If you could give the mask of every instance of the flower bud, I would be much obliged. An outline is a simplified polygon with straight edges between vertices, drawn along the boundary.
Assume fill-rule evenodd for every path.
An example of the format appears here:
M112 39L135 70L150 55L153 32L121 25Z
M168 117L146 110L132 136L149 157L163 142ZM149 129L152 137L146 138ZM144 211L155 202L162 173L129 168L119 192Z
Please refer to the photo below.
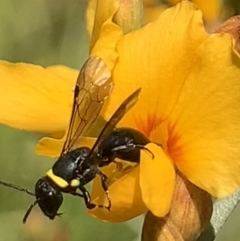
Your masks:
M142 237L142 241L152 240L153 241L193 241L197 239L208 224L210 220L212 212L212 205L211 196L188 181L185 177L180 174L178 174L176 178L176 184L171 208L169 213L166 217L162 218L158 218L154 216L150 212L146 215L143 227Z
M216 31L216 33L227 33L231 34L234 38L236 42L236 43L235 47L239 54L240 52L240 15L238 15L233 17L232 17L225 21Z
M121 28L125 34L139 28L143 25L143 4L142 0L121 0L120 3L120 5L118 10L114 17L114 22L116 22Z
M148 240L155 241L184 241L181 234L170 219L168 217L162 218L155 217L151 212L148 212L145 218L142 234L142 241L150 241Z
M212 203L211 196L206 192L196 186L187 180L182 174L178 174L176 178L176 183L174 195L171 208L170 210L169 217L181 233L184 240L188 241L195 240L207 226L211 218L212 212Z

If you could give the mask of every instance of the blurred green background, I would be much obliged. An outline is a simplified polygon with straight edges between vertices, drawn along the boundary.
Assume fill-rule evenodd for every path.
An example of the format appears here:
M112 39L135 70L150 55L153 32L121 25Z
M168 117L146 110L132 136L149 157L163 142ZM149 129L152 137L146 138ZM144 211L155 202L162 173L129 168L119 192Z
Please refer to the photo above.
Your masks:
M4 0L0 2L0 59L7 60L13 62L28 62L38 64L45 66L57 64L62 64L79 69L88 55L88 39L85 27L85 9L88 1L78 0L41 0L36 1L28 0L21 1L17 0ZM60 211L64 212L63 218L57 218L53 222L44 217L37 206L30 216L27 224L23 225L22 220L24 214L29 205L34 201L34 198L23 193L0 186L0 241L7 241L86 241L95 240L104 241L139 240L139 232L141 225L142 219L140 218L127 223L119 224L107 224L97 220L87 215L83 201L76 198L65 195L63 204ZM0 125L0 179L34 190L35 183L52 165L54 160L37 156L34 152L34 146L41 136L38 134L29 133L16 130Z
M88 0L40 0L36 1L28 0L21 1L17 0L0 0L0 59L16 62L29 62L45 66L57 64L62 64L79 69L88 55L88 40L85 28L85 10ZM84 203L79 199L65 195L65 200L61 209L64 213L63 217L50 222L36 207L30 216L27 224L23 226L21 222L27 208L34 200L31 196L0 186L0 241L88 241L92 240L105 241L120 241L124 240L131 241L140 240L142 217L137 218L129 222L118 224L107 224L94 219L86 214ZM4 180L33 190L35 183L52 165L54 160L37 156L34 152L34 147L41 135L16 130L0 125L0 180ZM240 234L236 233L240 226L240 212L233 221L235 229L230 231L232 236L228 236L228 228L224 233L228 237L220 240L240 241ZM239 12L237 1L229 1L228 4L235 4L234 14Z

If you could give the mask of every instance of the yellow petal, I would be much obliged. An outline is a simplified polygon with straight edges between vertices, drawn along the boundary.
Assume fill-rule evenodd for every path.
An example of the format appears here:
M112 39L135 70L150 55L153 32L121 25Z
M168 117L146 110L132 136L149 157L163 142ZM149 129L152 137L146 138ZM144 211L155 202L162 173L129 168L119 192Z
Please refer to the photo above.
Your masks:
M62 149L66 139L66 136L65 136L61 139L57 139L46 137L42 138L37 144L35 148L35 152L39 155L41 155L55 158L60 156ZM96 138L84 137L82 137L76 142L75 147L85 146L92 147L96 140Z
M197 50L193 66L186 77L185 85L183 86L169 124L169 136L168 147L171 155L181 172L191 181L214 196L219 197L223 197L231 194L239 188L240 182L240 150L239 146L240 134L240 60L236 53L232 51L234 44L230 35L217 34L208 38Z
M215 21L219 19L222 8L223 1L221 0L210 0L212 1L204 0L193 0L194 3L202 10L204 19L208 22L210 23Z
M123 33L117 25L113 23L111 18L110 18L103 24L101 30L99 38L92 49L91 50L91 56L98 56L102 58L111 72L114 67L118 56L118 54L116 48L118 42L122 36Z
M98 56L102 58L111 72L114 67L116 62L116 61L118 57L118 54L116 50L116 47L119 40L122 36L122 32L118 26L113 23L111 19L108 19L102 26L99 38L92 49L91 50L91 56Z
M150 131L169 116L177 100L180 91L194 59L196 50L208 36L204 29L201 17L201 12L195 8L193 4L187 1L183 1L182 3L170 8L162 13L157 21L149 24L139 30L125 35L118 45L119 58L113 73L114 90L108 100L109 104L106 109L105 118L109 119L113 112L125 98L138 88L143 87L137 104L126 116L121 123L122 126L131 126L136 127L148 135Z
M73 90L77 77L78 71L66 67L60 66L54 67L54 74L52 71L36 65L21 63L15 64L3 61L0 61L0 72L1 78L0 82L1 86L0 91L1 100L0 107L0 122L9 126L20 129L31 131L43 132L47 133L62 132L66 130L69 121L73 98ZM57 70L62 73L65 72L64 77L60 74L56 74Z
M90 37L90 50L91 56L98 56L102 58L108 67L110 71L112 70L115 65L115 62L118 56L116 50L116 46L123 33L122 32L119 26L118 26L113 22L113 18L117 11L119 7L119 0L102 0L98 1L92 0L89 3L86 15L87 21L87 27Z
M75 84L76 81L79 74L79 70L76 70L65 66L59 65L53 65L55 66L50 66L46 67L46 69L49 73L53 74L66 81L68 81L70 80ZM75 87L75 85L73 86Z
M168 213L170 208L174 190L175 184L175 171L171 160L160 146L150 143L145 147L154 154L154 159L148 151L144 150L141 151L140 174L140 185L142 193L143 200L147 207L155 216L160 217L164 217Z
M122 222L133 218L137 216L146 211L146 207L142 200L141 190L139 184L139 167L134 168L128 173L120 178L112 184L109 188L109 192L112 204L111 210L109 211L103 208L96 208L89 211L91 215L97 218L107 222ZM101 205L103 204L108 205L108 200L107 202L106 196L102 188L99 178L95 178L93 184L93 188L91 196L94 203ZM103 172L109 176L112 172L113 173L116 167L115 164L111 164L103 169Z
M220 12L222 7L223 1L221 0L210 0L212 1L204 0L192 0L192 2L193 2L202 10L204 19L208 22L213 22L217 20L220 16ZM167 1L171 4L176 4L182 0L169 0Z
M101 32L101 28L104 23L116 13L119 7L119 0L90 0L88 4L88 7L86 13L86 23L88 32L91 40L90 49L94 46L96 42L99 38Z

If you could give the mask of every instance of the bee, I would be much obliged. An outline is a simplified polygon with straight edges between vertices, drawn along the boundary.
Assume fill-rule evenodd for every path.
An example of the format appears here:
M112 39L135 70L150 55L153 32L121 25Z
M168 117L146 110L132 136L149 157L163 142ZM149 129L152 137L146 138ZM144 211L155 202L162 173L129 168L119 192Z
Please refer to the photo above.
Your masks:
M128 97L123 102L104 126L92 148L84 146L76 147L78 141L89 129L96 120L99 115L105 101L111 92L112 88L111 74L104 62L101 58L95 56L89 58L84 64L78 77L74 92L74 99L71 117L67 136L60 156L51 169L41 178L35 183L35 192L32 192L27 189L8 183L0 181L0 184L28 193L36 198L33 204L31 204L23 218L24 224L33 208L37 203L44 215L53 220L57 216L61 215L58 211L63 201L63 193L70 194L84 199L85 204L88 209L101 208L111 209L111 201L109 195L107 184L108 177L99 168L105 166L113 162L117 158L127 161L139 163L140 159L140 150L147 150L153 155L145 146L151 141L147 137L137 130L130 128L116 128L116 126L123 117L137 102L141 89L139 88ZM92 181L99 174L103 190L105 191L108 202L107 206L94 204L91 200L91 197L85 185Z

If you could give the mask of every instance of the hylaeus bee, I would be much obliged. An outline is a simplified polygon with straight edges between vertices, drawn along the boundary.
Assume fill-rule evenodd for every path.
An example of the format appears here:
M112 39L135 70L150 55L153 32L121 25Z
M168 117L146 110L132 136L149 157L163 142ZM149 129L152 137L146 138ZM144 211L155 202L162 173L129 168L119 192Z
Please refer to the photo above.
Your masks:
M111 201L109 197L108 188L106 183L109 178L98 168L108 165L117 158L124 160L138 163L140 160L140 150L144 149L148 151L145 147L150 141L148 138L138 131L130 128L116 128L117 124L122 118L136 103L141 89L139 88L133 93L122 103L102 129L95 143L91 149L84 146L76 147L78 140L83 137L96 120L103 106L104 102L109 95L112 89L111 73L101 58L95 56L88 59L82 68L77 81L74 92L74 100L70 122L66 140L59 158L45 176L39 179L36 183L34 193L26 189L0 180L0 184L25 192L36 197L35 201L28 209L23 219L24 224L25 223L33 207L38 204L43 213L52 220L57 216L61 215L58 211L63 201L63 197L62 193L66 193L83 198L88 209L97 207L111 209ZM102 186L107 196L108 202L107 206L94 204L91 200L90 194L84 186L92 181L98 174L101 179Z

